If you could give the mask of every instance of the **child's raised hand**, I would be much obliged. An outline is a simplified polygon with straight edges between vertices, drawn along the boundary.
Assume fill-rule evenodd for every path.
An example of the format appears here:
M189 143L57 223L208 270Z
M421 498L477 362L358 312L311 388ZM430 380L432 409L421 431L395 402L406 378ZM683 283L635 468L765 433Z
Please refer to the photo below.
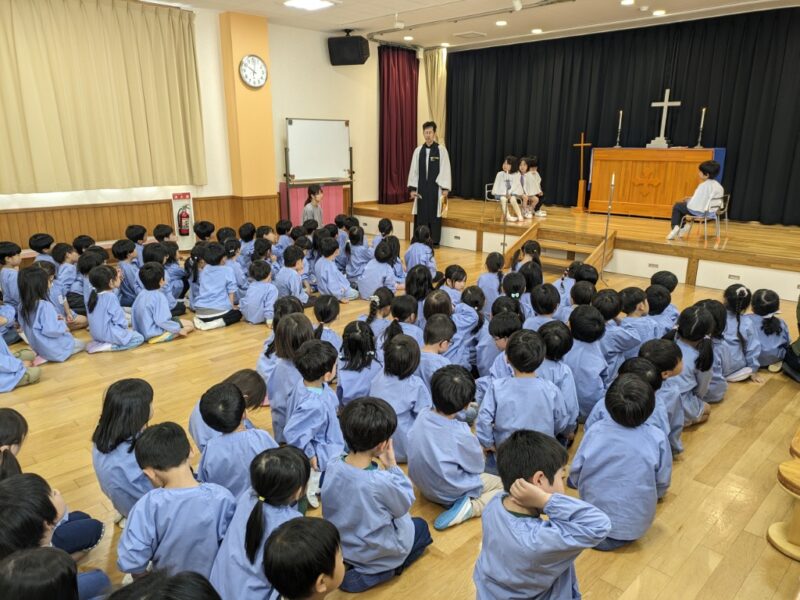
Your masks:
M393 448L393 441L390 439L384 451L379 454L378 458L386 469L397 466L395 455Z
M552 494L546 492L537 486L525 480L520 478L513 483L509 491L514 500L519 504L525 508L541 510L549 500Z

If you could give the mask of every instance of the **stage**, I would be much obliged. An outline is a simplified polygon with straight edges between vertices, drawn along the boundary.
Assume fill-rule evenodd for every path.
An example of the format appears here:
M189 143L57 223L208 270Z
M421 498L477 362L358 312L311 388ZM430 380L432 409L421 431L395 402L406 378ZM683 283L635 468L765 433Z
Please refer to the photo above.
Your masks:
M723 220L720 239L716 238L713 223L709 224L708 242L704 242L702 224L695 224L688 239L671 241L665 239L670 229L668 220L651 218L612 216L609 225L610 242L606 248L606 262L608 271L647 277L656 270L669 269L677 274L682 283L721 289L739 281L752 289L767 287L776 290L784 299L796 301L800 288L800 227L768 226L757 223L730 222L727 231ZM508 251L526 239L537 239L544 248L543 263L552 270L560 271L572 260L601 256L606 222L605 214L573 212L571 208L548 206L548 217L507 224L503 243L504 226L497 203L475 200L451 199L448 214L443 221L442 245L483 252ZM387 217L393 219L398 237L410 239L413 226L412 204L388 205L367 202L354 204L353 211L368 233L376 233L378 219Z

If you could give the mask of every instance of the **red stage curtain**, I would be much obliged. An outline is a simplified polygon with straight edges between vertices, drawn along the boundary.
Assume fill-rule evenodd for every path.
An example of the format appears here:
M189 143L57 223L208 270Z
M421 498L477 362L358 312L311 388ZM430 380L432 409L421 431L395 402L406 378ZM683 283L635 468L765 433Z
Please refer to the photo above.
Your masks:
M407 181L411 158L417 143L417 101L419 62L414 51L382 45L379 49L380 90L380 110L379 203L396 204L409 201Z

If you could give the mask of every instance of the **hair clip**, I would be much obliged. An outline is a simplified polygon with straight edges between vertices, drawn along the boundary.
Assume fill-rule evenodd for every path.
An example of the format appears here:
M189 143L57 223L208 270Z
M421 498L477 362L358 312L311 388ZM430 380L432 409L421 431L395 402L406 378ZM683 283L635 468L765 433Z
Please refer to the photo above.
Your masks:
M372 356L373 358L376 354L375 351L370 350L370 351L367 352L367 356Z
M708 335L705 335L703 339L706 340L710 340L711 338L712 340L711 335L706 334Z
M376 302L374 303L379 303L380 301L379 297L377 295L373 295L369 297L369 302L371 303Z
M779 310L765 315L763 315L763 319L773 318L782 313Z
M265 497L261 496L258 496L258 500L261 502L265 502Z

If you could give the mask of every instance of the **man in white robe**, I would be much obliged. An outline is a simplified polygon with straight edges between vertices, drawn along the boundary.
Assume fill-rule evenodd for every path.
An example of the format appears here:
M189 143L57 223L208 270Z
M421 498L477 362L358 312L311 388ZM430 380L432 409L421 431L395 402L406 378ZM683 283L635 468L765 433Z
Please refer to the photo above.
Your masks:
M408 180L408 186L411 191L411 199L415 201L412 212L415 216L414 229L424 224L429 228L435 245L439 244L441 233L442 201L446 200L451 186L451 173L449 155L445 147L440 145L435 141L436 133L436 125L433 121L423 124L423 132L425 143L415 149L411 162Z

